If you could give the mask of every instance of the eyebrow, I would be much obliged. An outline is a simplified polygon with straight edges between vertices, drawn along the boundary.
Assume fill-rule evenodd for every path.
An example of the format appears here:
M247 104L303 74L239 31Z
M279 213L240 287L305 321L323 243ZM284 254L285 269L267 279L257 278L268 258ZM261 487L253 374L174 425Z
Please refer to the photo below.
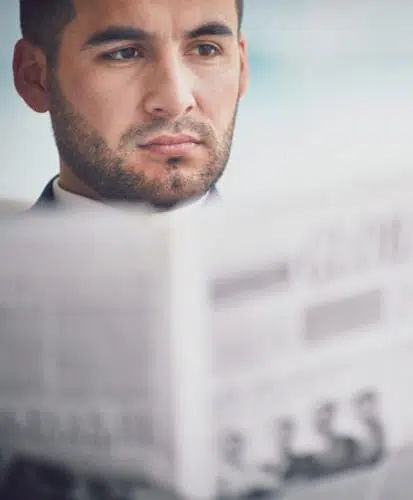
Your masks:
M129 41L145 41L155 39L156 35L145 30L129 26L120 26L110 26L93 34L88 38L83 47L85 49L102 45L110 42ZM205 36L233 36L234 34L230 27L222 23L216 22L209 22L185 33L185 37L189 39L194 39Z
M112 42L123 41L143 41L155 37L152 34L142 29L126 26L110 26L102 30L96 32L90 36L84 44L84 48L88 48L97 46Z
M204 36L233 36L234 34L230 27L222 23L216 22L211 22L202 25L194 29L187 32L186 37L190 39L198 38Z

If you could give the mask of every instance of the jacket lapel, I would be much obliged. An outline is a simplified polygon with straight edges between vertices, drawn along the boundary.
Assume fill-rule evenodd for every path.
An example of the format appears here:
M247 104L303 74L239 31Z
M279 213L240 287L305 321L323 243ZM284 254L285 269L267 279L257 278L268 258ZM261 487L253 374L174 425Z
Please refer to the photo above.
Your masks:
M55 180L58 176L57 175L51 179L45 187L43 191L38 199L32 207L32 209L41 208L51 208L56 204L56 200L54 196L53 189L53 184Z

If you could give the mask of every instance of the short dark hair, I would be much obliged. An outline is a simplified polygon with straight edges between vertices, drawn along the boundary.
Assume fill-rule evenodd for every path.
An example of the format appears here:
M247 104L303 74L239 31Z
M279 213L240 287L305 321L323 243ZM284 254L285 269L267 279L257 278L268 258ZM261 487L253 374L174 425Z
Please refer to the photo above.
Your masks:
M56 62L60 44L61 36L64 29L76 16L75 8L72 0L20 0L20 25L23 38L43 49L50 63Z
M22 36L34 44L42 48L46 54L48 61L52 64L56 62L59 48L61 35L66 25L70 23L76 17L75 7L72 0L20 0L20 23ZM240 29L244 11L244 0L235 0Z

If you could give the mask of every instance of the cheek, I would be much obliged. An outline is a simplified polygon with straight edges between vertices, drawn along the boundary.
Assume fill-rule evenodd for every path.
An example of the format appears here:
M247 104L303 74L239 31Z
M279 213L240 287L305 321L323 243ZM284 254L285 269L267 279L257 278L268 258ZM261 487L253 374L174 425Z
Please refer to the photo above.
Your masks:
M139 97L134 88L125 86L119 87L119 82L112 78L104 77L96 73L92 73L79 78L74 78L67 80L64 89L65 95L77 112L83 116L89 126L96 130L107 142L109 146L114 149L118 147L120 138L130 126L136 123L136 107L134 104Z
M206 118L210 120L211 124L219 135L226 131L233 118L239 94L239 75L232 72L218 74L216 78L207 80L198 87L197 98L198 104Z

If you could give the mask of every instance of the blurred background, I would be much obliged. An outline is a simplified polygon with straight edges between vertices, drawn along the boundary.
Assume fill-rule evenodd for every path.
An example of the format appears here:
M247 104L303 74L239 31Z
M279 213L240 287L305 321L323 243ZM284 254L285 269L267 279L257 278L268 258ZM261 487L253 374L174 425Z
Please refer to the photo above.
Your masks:
M413 142L410 137L413 127L413 2L408 0L246 0L244 31L248 40L251 74L249 90L241 105L231 160L220 186L223 197L234 198L262 194L273 196L281 196L367 180L377 180L413 170ZM26 107L14 90L11 69L13 45L19 36L17 0L3 0L0 9L0 107L1 148L0 153L0 211L13 210L36 199L45 184L57 171L57 156L47 115L37 115Z

